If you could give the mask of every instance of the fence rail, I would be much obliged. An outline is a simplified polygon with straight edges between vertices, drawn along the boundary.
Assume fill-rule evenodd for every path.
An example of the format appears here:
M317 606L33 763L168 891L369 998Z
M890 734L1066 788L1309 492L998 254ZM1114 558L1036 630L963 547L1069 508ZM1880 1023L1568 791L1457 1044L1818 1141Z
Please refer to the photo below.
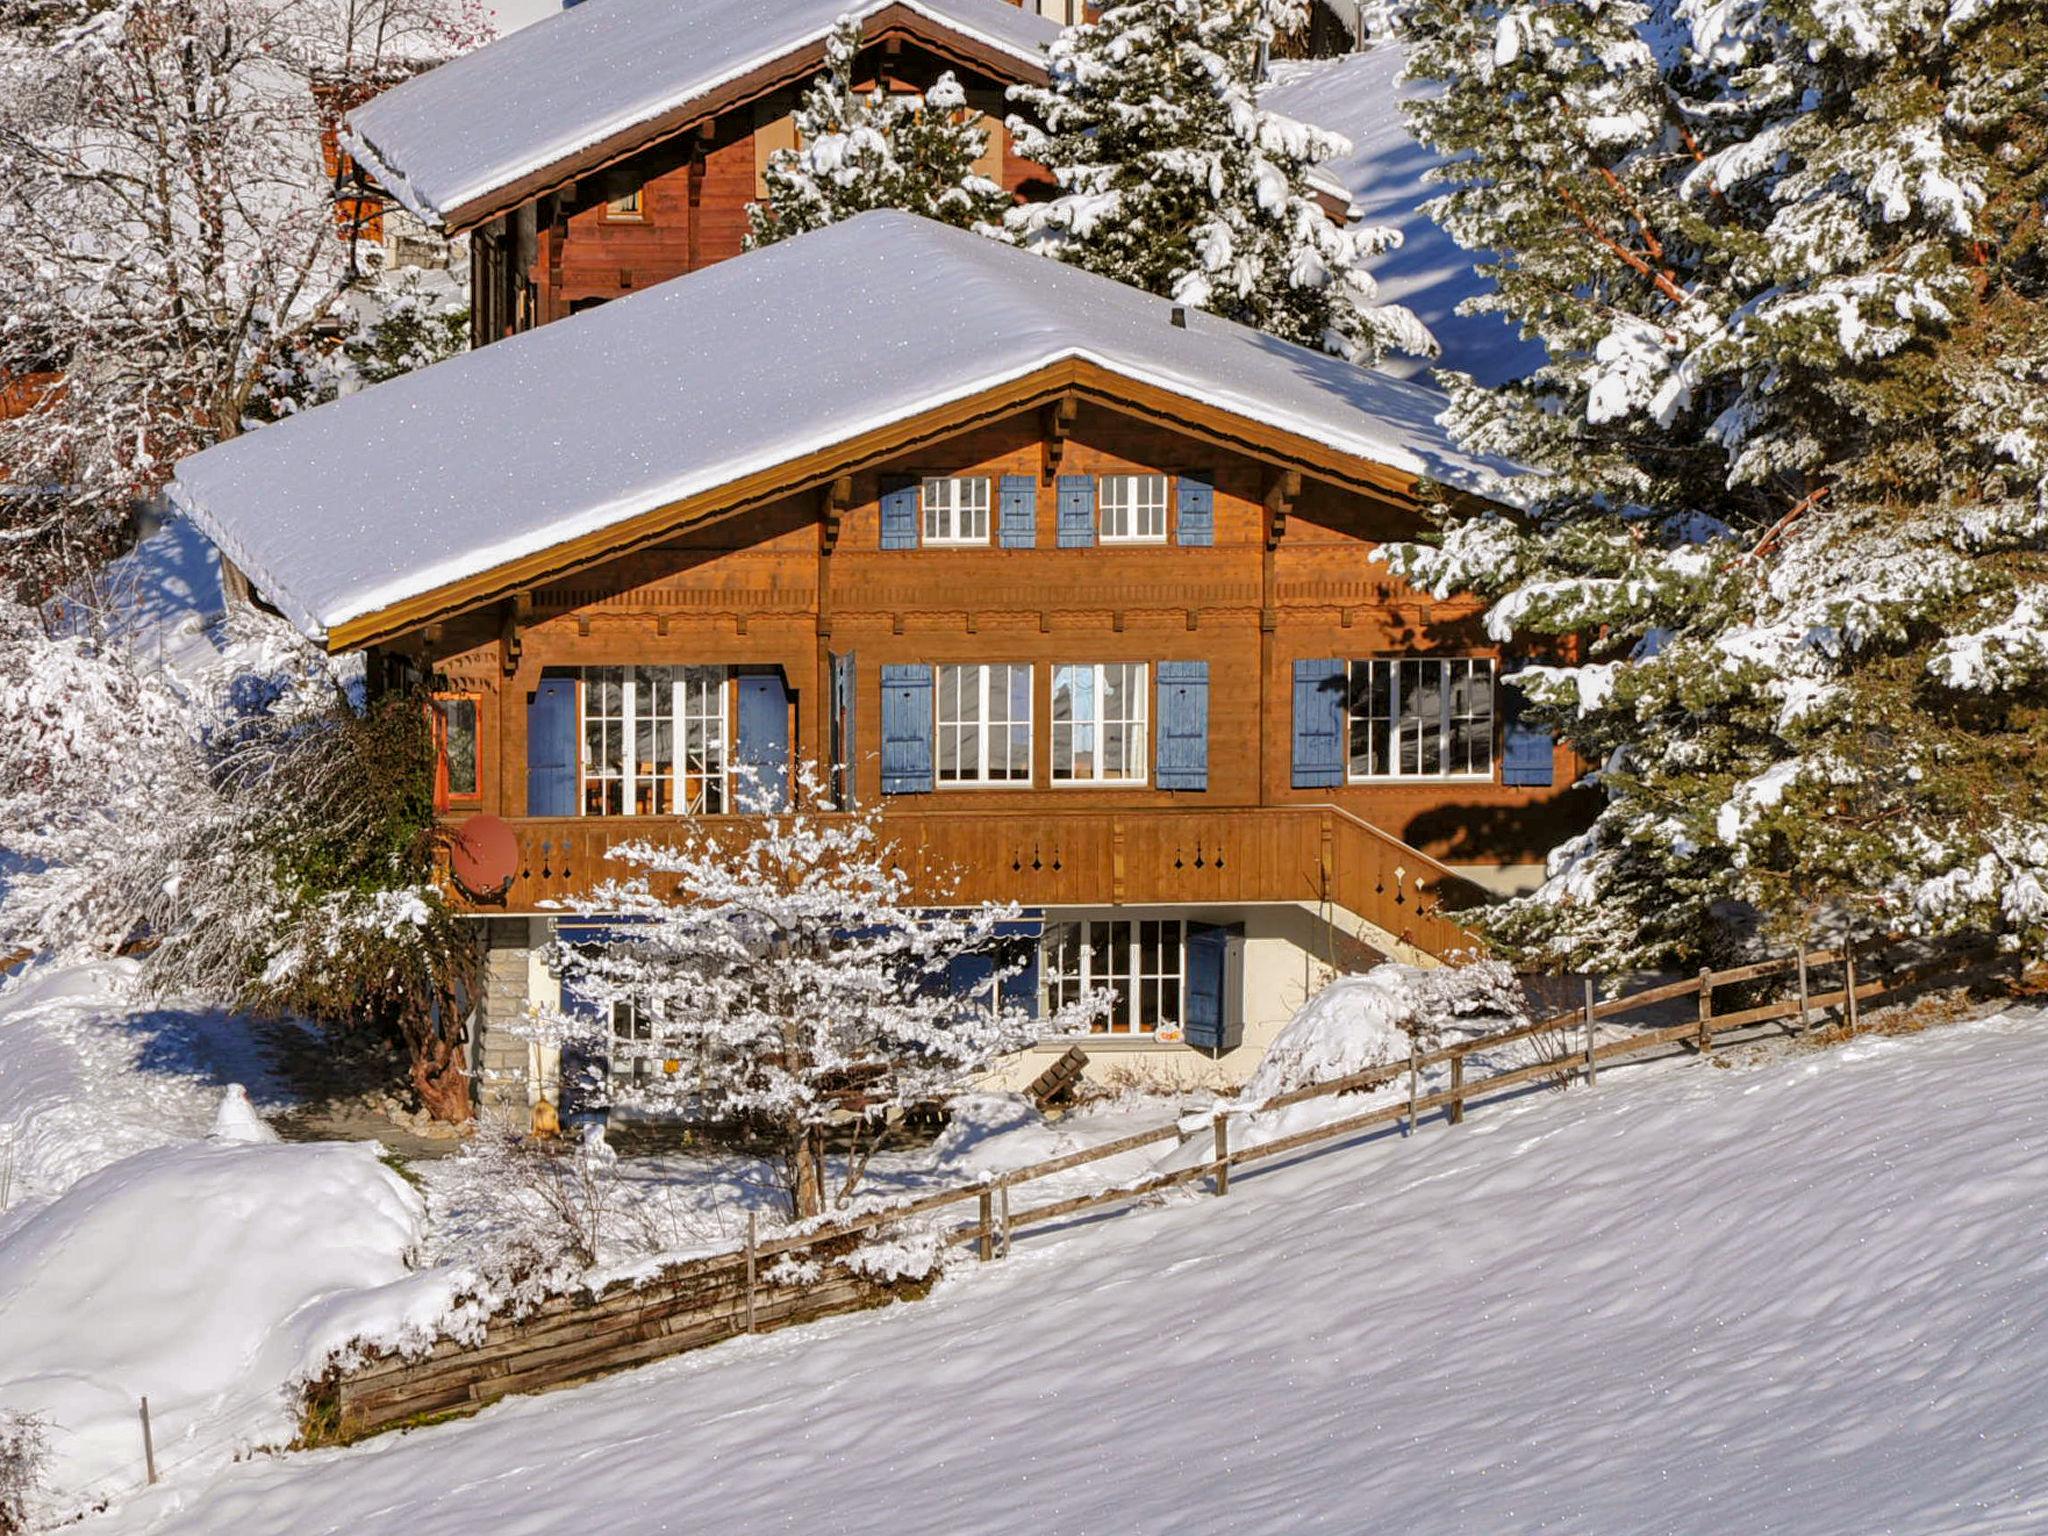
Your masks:
M950 1245L973 1244L983 1261L1007 1255L1014 1232L1205 1180L1227 1195L1232 1170L1403 1123L1411 1134L1430 1115L1459 1126L1474 1105L1525 1092L1536 1083L1594 1082L1601 1068L1676 1046L1708 1053L1719 1035L1778 1020L1796 1020L1802 1031L1830 1012L1853 1026L1863 1002L1940 979L1958 981L1986 970L1981 952L1948 954L1894 967L1883 950L1796 952L1600 1000L1589 978L1583 1005L1518 1027L1456 1042L1391 1063L1269 1097L1256 1105L1224 1107L1208 1123L1215 1155L1185 1167L1013 1210L1011 1195L1022 1186L1184 1136L1180 1124L1161 1126L905 1201L858 1212L763 1242L750 1239L744 1248L668 1266L654 1279L618 1287L596 1298L559 1298L518 1319L492 1324L482 1345L438 1344L422 1359L382 1358L331 1375L308 1392L301 1443L336 1443L427 1418L465 1414L508 1394L575 1382L734 1336L923 1294L923 1281L871 1281L840 1267L802 1284L762 1270L765 1261L800 1252L830 1264L845 1257L868 1231L973 1201L975 1217L943 1234ZM1385 1087L1405 1076L1410 1090L1404 1099L1248 1146L1230 1146L1232 1122L1293 1105ZM1578 1041L1530 1062L1471 1079L1466 1063L1512 1044L1574 1033ZM1695 1017L1602 1042L1598 1027L1689 996L1699 999ZM1787 976L1796 982L1791 996L1716 1012L1715 994ZM1423 1073L1447 1066L1448 1086L1423 1093ZM1814 972L1839 969L1839 984L1814 991Z

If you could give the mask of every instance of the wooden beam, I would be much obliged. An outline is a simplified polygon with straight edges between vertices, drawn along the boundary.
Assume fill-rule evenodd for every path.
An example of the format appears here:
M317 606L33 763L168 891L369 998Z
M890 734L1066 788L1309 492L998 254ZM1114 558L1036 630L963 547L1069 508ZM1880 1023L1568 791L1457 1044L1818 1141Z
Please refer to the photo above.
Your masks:
M1042 484L1051 485L1055 483L1061 468L1066 444L1070 437L1078 413L1079 399L1069 392L1046 407L1043 413L1042 447L1043 455Z

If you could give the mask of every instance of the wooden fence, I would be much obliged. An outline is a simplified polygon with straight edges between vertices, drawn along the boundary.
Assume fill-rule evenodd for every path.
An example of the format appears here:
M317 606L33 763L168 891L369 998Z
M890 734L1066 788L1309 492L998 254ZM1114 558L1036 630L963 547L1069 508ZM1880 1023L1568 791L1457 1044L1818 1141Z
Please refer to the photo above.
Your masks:
M1013 1194L1037 1181L1184 1136L1178 1123L1150 1129L1004 1173L762 1241L749 1240L741 1249L667 1267L648 1280L616 1285L599 1296L554 1299L522 1318L492 1323L482 1344L440 1343L422 1358L386 1357L334 1372L307 1390L301 1444L345 1443L383 1430L468 1413L507 1395L574 1383L743 1334L922 1296L929 1280L870 1278L846 1263L868 1233L957 1205L975 1204L974 1219L944 1234L947 1243L973 1246L983 1261L1001 1258L1017 1232L1204 1180L1225 1196L1235 1169L1397 1125L1411 1134L1427 1116L1460 1125L1474 1105L1579 1078L1591 1086L1603 1067L1678 1046L1708 1053L1719 1034L1789 1020L1802 1032L1830 1013L1854 1027L1862 1002L1939 979L1959 982L1986 969L1972 957L1948 954L1907 966L1888 966L1884 952L1804 951L1601 1000L1588 978L1581 1006L1513 1029L1464 1040L1359 1073L1218 1111L1208 1125L1212 1154L1203 1161L1108 1188L1019 1207ZM1407 1077L1406 1098L1277 1138L1232 1148L1232 1121L1318 1099L1381 1088ZM1693 1017L1602 1042L1599 1026L1695 997ZM1520 1042L1536 1042L1537 1060L1472 1079L1467 1062ZM1766 981L1780 982L1786 995L1765 1002L1740 994L1735 1008L1716 1011L1716 997L1753 992ZM799 1278L775 1268L786 1257L810 1261L818 1272ZM1423 1073L1447 1067L1447 1086L1424 1094Z

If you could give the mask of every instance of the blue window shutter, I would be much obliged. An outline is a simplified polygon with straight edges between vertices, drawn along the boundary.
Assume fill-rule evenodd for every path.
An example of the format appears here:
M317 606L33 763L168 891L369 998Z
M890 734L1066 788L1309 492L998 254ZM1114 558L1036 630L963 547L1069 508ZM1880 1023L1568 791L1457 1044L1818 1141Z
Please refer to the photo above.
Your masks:
M1242 1010L1230 1006L1226 994L1226 962L1231 936L1242 931L1241 925L1226 925L1189 921L1186 926L1185 953L1186 999L1185 1042L1192 1046L1219 1051L1234 1049L1242 1042Z
M1157 664L1156 784L1161 789L1207 790L1209 670L1207 661L1168 661Z
M1214 544L1214 497L1213 474L1206 471L1187 471L1179 475L1177 497L1177 541L1184 546L1210 546Z
M880 484L880 547L884 549L912 549L918 547L919 486L915 478L884 474Z
M1292 785L1297 788L1338 786L1344 781L1345 663L1340 660L1297 660L1294 664Z
M1058 479L1058 546L1064 548L1089 547L1095 544L1096 482L1092 476L1064 475Z
M881 670L882 718L882 787L884 794L931 793L933 786L933 674L929 664L885 665Z
M1006 548L1033 548L1036 543L1036 481L1034 477L1005 475L999 481L999 544Z
M529 700L527 715L527 816L571 816L577 814L579 763L578 759L577 680L573 675L543 675Z
M780 672L769 674L742 674L737 680L738 700L735 766L739 771L735 784L735 798L742 813L774 813L788 809L790 756L789 694Z
M1554 737L1549 733L1522 722L1526 701L1521 689L1510 685L1502 690L1504 715L1501 781L1504 786L1550 787L1554 781Z

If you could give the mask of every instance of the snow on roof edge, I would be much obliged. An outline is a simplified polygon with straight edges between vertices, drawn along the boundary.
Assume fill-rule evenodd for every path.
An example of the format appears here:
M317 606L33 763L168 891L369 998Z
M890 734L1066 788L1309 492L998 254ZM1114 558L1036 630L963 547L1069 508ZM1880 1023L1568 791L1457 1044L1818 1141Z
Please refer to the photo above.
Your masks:
M226 525L215 518L190 487L178 480L175 475L164 487L170 504L212 542L223 558L240 570L271 604L309 639L324 646L328 630L247 552L247 547L229 533Z
M377 187L395 197L407 211L434 229L445 228L445 220L440 212L418 195L408 177L388 164L367 140L361 138L345 121L338 134L339 147L367 174Z
M546 157L512 170L502 169L444 196L437 206L413 188L403 172L394 172L404 189L384 183L408 210L436 227L445 227L449 211L466 207L518 180L584 153L828 37L831 28L804 32L774 47L647 108L609 118L565 146L543 151ZM864 20L893 5L901 5L934 25L1026 63L1044 66L1043 49L1021 49L1003 38L933 8L922 0L866 0L846 6L839 15ZM345 119L342 133L344 145L364 163L390 169L388 160Z

